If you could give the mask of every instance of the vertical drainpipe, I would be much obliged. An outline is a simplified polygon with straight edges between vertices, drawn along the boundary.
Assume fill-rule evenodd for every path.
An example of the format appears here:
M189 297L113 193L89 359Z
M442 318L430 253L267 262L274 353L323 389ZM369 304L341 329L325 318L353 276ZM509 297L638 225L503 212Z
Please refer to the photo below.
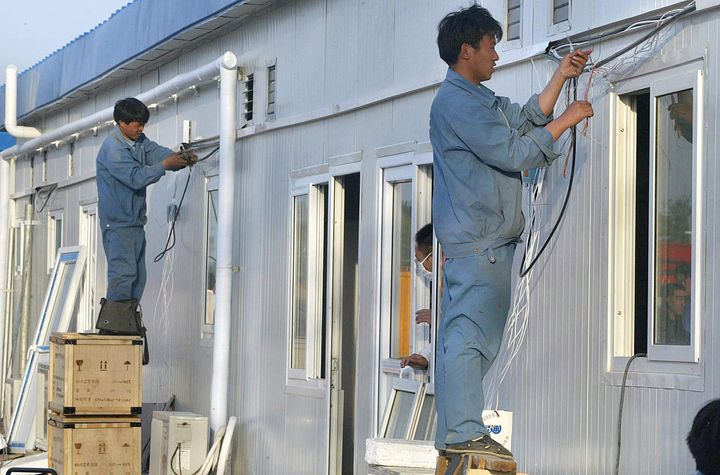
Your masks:
M9 200L10 166L8 161L0 158L0 335L4 335L5 331L6 311L10 282L8 282L9 242L10 225L9 220L10 211ZM0 340L0 354L4 354L5 350L2 346L4 340ZM0 375L4 375L4 367L0 369ZM0 381L4 382L4 377ZM3 402L4 398L0 397Z
M0 331L4 332L5 312L9 282L7 282L7 269L9 257L8 243L9 239L9 227L8 216L10 211L9 194L10 175L9 163L0 157ZM16 138L25 139L35 138L41 135L41 131L33 127L17 126L17 67L9 64L6 68L5 97L5 110L4 125L7 132ZM21 368L25 362L24 357L27 345L27 340L21 340L20 354ZM23 329L27 326L28 322L23 320ZM23 335L27 336L27 330Z
M227 406L229 383L229 367L232 297L232 283L233 265L232 260L234 213L236 119L237 83L237 58L233 53L227 52L219 59L220 77L220 125L219 158L217 263L216 294L216 311L214 328L213 367L211 390L211 401L210 422L211 428L215 433L227 422Z

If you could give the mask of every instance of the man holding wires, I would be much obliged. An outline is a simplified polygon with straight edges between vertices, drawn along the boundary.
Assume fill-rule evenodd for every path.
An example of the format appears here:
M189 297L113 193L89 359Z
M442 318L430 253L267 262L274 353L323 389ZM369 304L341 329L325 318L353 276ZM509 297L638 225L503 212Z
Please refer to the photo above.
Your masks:
M98 211L102 233L103 245L107 260L107 301L130 301L139 302L143 293L146 280L145 257L146 187L160 180L167 170L176 171L192 165L198 160L193 153L177 153L150 140L144 135L143 130L149 118L149 111L145 104L134 98L126 98L116 102L113 115L116 125L102 144L96 160L96 176L98 195Z
M499 58L494 46L502 37L501 25L482 7L474 5L449 14L439 22L437 39L440 56L450 67L432 105L430 117L430 135L434 156L433 220L436 234L445 255L444 282L438 340L435 380L437 411L436 448L448 454L470 454L486 459L487 467L514 472L516 466L512 454L490 437L481 417L484 404L482 381L498 352L510 304L512 267L515 248L524 227L521 205L521 170L549 166L559 155L553 151L553 145L565 131L593 114L591 103L584 101L573 102L556 120L551 115L565 81L581 75L591 51L575 51L564 57L544 90L521 106L495 94L481 83L490 79Z

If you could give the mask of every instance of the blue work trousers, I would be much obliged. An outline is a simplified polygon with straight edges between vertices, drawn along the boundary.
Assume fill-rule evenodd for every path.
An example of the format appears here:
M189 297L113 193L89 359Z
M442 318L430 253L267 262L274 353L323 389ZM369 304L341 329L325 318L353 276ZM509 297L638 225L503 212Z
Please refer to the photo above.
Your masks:
M494 249L478 252L468 256L447 258L443 268L444 288L441 303L441 317L439 326L435 376L435 393L437 413L436 448L443 450L449 444L463 443L489 433L482 420L482 412L484 407L483 380L498 353L511 301L511 272L515 248L513 243Z
M146 281L145 254L146 240L143 226L109 228L103 229L102 239L107 261L107 273L108 279L106 296L108 300L117 301L135 299L140 301L143 293Z

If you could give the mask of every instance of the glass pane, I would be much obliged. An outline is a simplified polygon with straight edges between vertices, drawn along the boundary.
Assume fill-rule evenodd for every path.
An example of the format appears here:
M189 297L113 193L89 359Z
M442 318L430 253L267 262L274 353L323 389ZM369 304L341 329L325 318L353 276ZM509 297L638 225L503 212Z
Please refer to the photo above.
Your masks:
M508 9L519 8L521 4L521 0L508 0Z
M294 198L293 241L293 277L292 302L291 369L305 369L306 363L306 334L308 285L308 240L309 218L309 198L307 194Z
M415 440L434 440L436 423L436 415L434 403L434 395L426 394L423 400L418 421L417 429L413 438Z
M213 190L208 192L207 219L207 236L206 259L206 295L204 324L209 325L214 325L215 309L216 285L217 240L217 229L218 223L217 208L218 190Z
M520 37L520 26L519 22L514 24L509 24L507 30L507 41L519 39Z
M512 24L519 23L520 21L520 8L518 7L519 8L509 9L508 12L508 24Z
M391 334L390 358L400 358L410 354L411 304L411 273L412 251L411 221L412 199L412 185L410 181L393 184L393 218L392 241L392 258L391 277L392 281Z
M409 425L415 397L415 393L405 391L397 390L394 398L389 418L387 430L385 436L387 438L403 439L407 437L407 433Z
M553 9L553 24L557 24L568 20L569 7L566 3L564 6Z
M52 307L49 311L50 318L49 322L51 330L50 333L68 330L65 328L60 328L61 313L68 297L70 286L76 263L75 261L64 263L61 261L58 271L56 285L58 290L55 298L52 303ZM73 317L67 328L72 328L74 323L75 318Z
M693 187L692 179L693 159L693 90L685 90L680 92L656 97L656 115L655 214L654 297L654 343L658 345L690 345L691 295Z
M56 219L55 222L55 248L56 250L62 247L62 219Z

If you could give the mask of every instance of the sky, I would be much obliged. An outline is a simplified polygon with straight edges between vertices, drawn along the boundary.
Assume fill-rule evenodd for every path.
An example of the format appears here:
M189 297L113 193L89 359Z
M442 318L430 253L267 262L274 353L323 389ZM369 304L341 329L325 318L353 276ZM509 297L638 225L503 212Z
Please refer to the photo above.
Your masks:
M10 64L16 65L19 72L23 71L111 16L114 12L130 2L130 0L24 0L12 2L5 0L0 3L3 30L0 34L0 85L5 82L5 67ZM12 3L11 8L6 5Z

